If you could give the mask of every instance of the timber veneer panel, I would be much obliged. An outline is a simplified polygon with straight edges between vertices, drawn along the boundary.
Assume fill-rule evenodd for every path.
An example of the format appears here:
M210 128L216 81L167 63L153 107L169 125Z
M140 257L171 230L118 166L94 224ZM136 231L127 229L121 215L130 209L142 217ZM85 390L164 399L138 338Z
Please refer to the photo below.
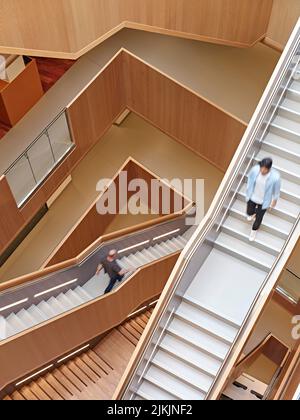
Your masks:
M50 2L42 0L0 0L1 14L0 51L63 58L77 58L81 55L124 27L139 29L236 46L248 47L265 37L272 6L272 0L117 0L54 0Z

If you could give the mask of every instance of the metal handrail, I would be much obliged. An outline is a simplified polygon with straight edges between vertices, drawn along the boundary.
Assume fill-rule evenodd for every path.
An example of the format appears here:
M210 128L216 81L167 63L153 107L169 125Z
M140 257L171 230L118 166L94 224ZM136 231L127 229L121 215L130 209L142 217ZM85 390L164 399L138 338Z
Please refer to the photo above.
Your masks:
M183 256L176 270L173 274L174 283L171 291L175 292L182 278L186 268L190 262L196 251L204 242L207 235L215 224L220 211L224 208L224 204L231 190L233 185L240 173L240 170L250 150L254 145L257 134L265 122L266 117L274 104L274 100L280 89L282 81L285 77L289 69L291 63L298 51L299 46L300 28L300 18L288 44L286 55L277 66L277 79L275 75L273 81L272 78L258 107L261 112L253 118L245 134L249 140L242 142L233 159L231 166L228 170L229 176L225 179L221 185L214 201L211 206L210 212L198 228L198 235L191 240L190 247ZM274 264L268 277L258 293L249 310L244 321L245 326L253 310L259 300L262 291L272 274L276 264ZM262 140L272 120L285 92L284 88L271 115L260 139ZM230 356L232 351L241 335L239 334L229 352L217 376L219 375L226 364ZM158 325L174 294L163 304L162 313L156 321L156 326ZM299 217L285 244L285 246L277 260L281 257L285 249L299 222ZM154 328L144 349L143 354L147 352L154 334L155 328ZM127 384L124 393L129 390L133 375ZM209 391L208 396L211 392L217 380L216 378ZM294 74L294 68L288 81L290 82ZM135 373L142 360L141 358L135 369ZM238 162L235 167L233 162ZM299 64L299 60L297 60L297 65Z
M37 142L52 126L66 111L66 108L64 108L43 130L30 144L15 160L6 170L3 175L7 175L14 166L25 156L28 152Z

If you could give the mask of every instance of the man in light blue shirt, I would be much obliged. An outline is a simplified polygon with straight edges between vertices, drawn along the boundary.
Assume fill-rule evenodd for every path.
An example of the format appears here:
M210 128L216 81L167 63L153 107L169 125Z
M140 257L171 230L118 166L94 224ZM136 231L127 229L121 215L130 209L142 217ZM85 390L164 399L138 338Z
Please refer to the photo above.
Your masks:
M281 180L279 172L273 168L273 162L271 158L264 158L259 164L252 168L252 169L248 175L248 181L246 197L247 203L247 221L254 221L251 233L249 239L251 242L255 240L257 232L261 225L266 211L270 208L275 208L280 195L281 184Z

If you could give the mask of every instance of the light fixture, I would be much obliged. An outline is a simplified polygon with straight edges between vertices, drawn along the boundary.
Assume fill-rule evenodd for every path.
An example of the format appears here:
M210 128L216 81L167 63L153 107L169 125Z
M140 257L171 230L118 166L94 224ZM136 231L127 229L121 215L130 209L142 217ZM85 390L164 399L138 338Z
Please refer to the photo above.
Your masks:
M87 345L71 353L57 361L56 363L59 364L64 361L77 354L90 347L90 344Z
M27 377L21 381L15 384L16 388L17 387L22 384L35 377L48 370L54 366L52 363L51 365L50 365L43 369L39 371L28 377Z
M14 303L8 305L4 307L0 308L0 312L4 311L11 308L19 305L23 303L25 303L30 299L28 298L21 300Z
M149 240L142 242L129 247L123 249L118 251L118 253L122 253L129 250L136 248L140 246L148 244L151 241Z
M179 227L178 229L171 231L161 235L154 238L153 237L153 241L156 241L157 240L165 237L176 233L180 231L181 230Z
M72 280L57 286L46 290L35 295L34 294L34 298L35 298L39 297L48 293L64 287L65 286L72 284L78 281L78 279L73 279L75 280Z

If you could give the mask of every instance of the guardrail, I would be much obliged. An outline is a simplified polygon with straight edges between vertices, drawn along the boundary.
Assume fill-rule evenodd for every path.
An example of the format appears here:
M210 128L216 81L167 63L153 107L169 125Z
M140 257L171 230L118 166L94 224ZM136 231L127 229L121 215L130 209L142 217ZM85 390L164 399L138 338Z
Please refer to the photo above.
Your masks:
M13 195L19 208L22 207L34 192L53 171L56 167L75 145L72 138L67 116L65 108L56 117L40 134L24 151L11 165L4 173Z
M137 348L115 395L115 399L129 398L137 387L139 374L144 370L145 364L149 362L152 346L159 338L158 333L167 321L167 314L174 304L179 305L180 301L179 297L183 295L209 254L218 235L217 226L221 224L238 187L255 155L260 150L261 142L282 98L286 88L292 77L299 62L300 24L300 19L297 25L269 83L228 170L211 206L205 218L197 230L175 268L157 306L152 319L145 332L143 339ZM275 286L279 276L299 236L300 230L300 219L298 218L290 235L264 283L258 292L244 321L242 327L221 368L208 394L207 399L216 399L220 392L249 334Z

